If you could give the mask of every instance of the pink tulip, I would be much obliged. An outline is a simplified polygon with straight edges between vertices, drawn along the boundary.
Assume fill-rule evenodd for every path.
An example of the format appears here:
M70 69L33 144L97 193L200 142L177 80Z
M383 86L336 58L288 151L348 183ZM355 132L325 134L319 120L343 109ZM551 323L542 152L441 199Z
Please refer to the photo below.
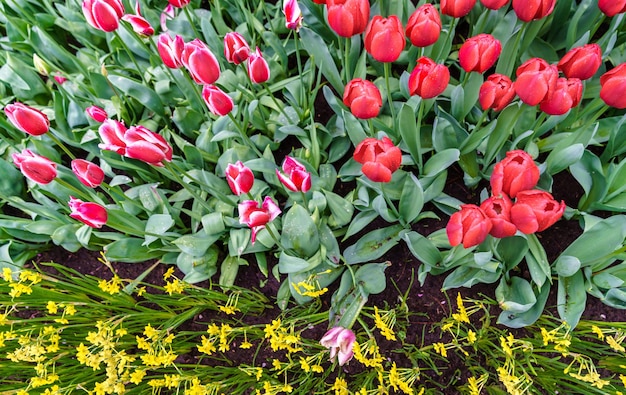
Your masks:
M213 84L220 77L220 68L217 58L204 42L197 38L185 44L181 59L183 63L196 83L201 84Z
M295 0L285 0L283 6L283 12L286 18L286 28L293 30L298 31L302 25L302 19L303 19L301 11L297 1Z
M163 11L160 16L160 22L161 30L164 32L168 30L167 23L167 19L172 20L175 16L175 9L173 5L172 4L168 4Z
M263 83L269 80L270 76L270 71L269 66L267 62L264 58L259 48L257 47L255 52L251 53L247 61L248 68L248 73L250 80L254 83Z
M69 207L71 211L70 217L76 219L93 228L100 228L107 222L108 216L106 209L102 206L96 203L90 202L84 202L71 196L70 195Z
M248 59L250 53L250 49L248 44L245 39L242 35L236 32L230 32L225 35L224 40L224 55L228 62L235 64L239 64Z
M251 242L253 245L256 239L256 234L266 226L266 224L274 220L281 212L281 211L277 204L269 197L266 196L260 208L258 202L253 200L247 200L239 204L238 207L240 218L240 223L249 226L252 232Z
M143 161L154 166L163 166L163 161L171 161L172 157L172 148L162 136L156 133L151 131L143 126L132 126L124 133L124 141L126 144L126 151L125 156Z
M19 102L15 102L15 103L7 105L4 110L8 118L15 127L28 134L35 136L39 136L48 132L50 125L49 119L43 112Z
M150 24L140 13L140 8L138 0L136 3L135 11L135 15L129 14L124 15L121 19L131 24L134 32L143 36L150 36L154 34L154 28Z
M242 194L247 193L251 190L255 180L254 175L251 169L244 165L241 161L238 161L234 164L229 164L225 170L226 178L232 192L238 196Z
M99 127L98 131L103 143L98 145L101 149L113 151L121 155L125 155L126 151L126 143L124 140L124 135L127 129L123 123L112 119L106 119Z
M97 187L103 182L105 175L103 171L100 167L93 163L83 159L74 159L71 163L71 167L73 172L82 184L88 187L93 188Z
M168 0L169 3L175 7L180 8L182 8L189 4L192 1L190 0Z
M157 48L160 56L163 62L167 67L172 69L179 68L183 65L181 58L186 44L181 36L177 35L173 38L168 34L163 33L158 37Z
M293 158L287 155L282 165L282 173L276 168L276 173L280 182L289 190L295 192L306 192L310 190L311 186L311 174L307 171L305 167Z
M108 115L105 110L100 107L93 105L86 109L86 113L94 120L97 122L101 123L105 121L108 117Z
M226 93L216 86L211 84L203 86L202 94L203 98L209 109L213 114L217 115L224 116L228 114L233 110L234 104L232 98Z
M89 24L95 28L107 32L111 32L117 29L119 25L119 21L125 13L124 7L121 0L84 0L82 4L83 13Z
M57 176L57 165L49 159L34 153L30 149L25 149L20 153L13 153L12 156L14 163L27 178L39 184L47 184L53 181Z
M332 362L337 358L339 365L342 366L350 361L354 354L353 349L356 337L353 331L349 329L341 327L333 327L325 333L320 340L320 344L324 347L330 349L330 358Z

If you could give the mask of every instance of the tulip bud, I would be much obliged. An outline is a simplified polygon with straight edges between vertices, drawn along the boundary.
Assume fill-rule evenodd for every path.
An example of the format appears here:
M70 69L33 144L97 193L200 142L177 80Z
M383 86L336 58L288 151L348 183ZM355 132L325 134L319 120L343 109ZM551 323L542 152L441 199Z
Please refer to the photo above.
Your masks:
M286 18L286 28L293 30L298 31L302 25L302 19L303 19L301 11L297 1L295 0L284 0L283 8L283 12Z
M235 64L239 64L248 59L250 53L250 49L248 44L242 35L236 32L230 32L225 35L224 40L224 55L228 62Z
M107 222L108 216L106 209L101 205L91 202L84 202L71 196L70 195L69 207L71 211L70 217L76 219L93 228L100 228Z
M43 76L48 76L51 70L51 66L35 53L34 55L33 53L33 64L38 73L42 75Z
M234 164L229 164L225 170L226 178L232 192L238 196L242 194L247 193L251 190L255 180L254 175L251 169L244 165L241 161L238 161Z
M91 188L95 188L103 182L105 175L103 171L100 167L93 163L83 159L74 159L71 163L71 167L73 172L82 184L86 186Z
M42 135L48 132L50 125L49 119L43 112L19 102L7 105L4 109L5 113L10 121L15 127L24 132L33 136L37 136Z
M463 204L458 212L452 214L446 227L446 232L451 246L456 246L462 243L463 247L467 248L478 245L484 241L491 230L492 226L491 221L480 207L472 204Z
M522 150L514 150L506 153L506 157L495 165L490 180L493 196L498 196L505 194L514 199L519 192L531 189L535 187L540 177L540 172L538 167L529 154Z
M249 226L252 232L251 242L253 245L256 239L256 234L266 226L266 224L274 220L281 212L281 211L277 204L268 196L264 200L260 208L258 202L253 200L248 200L243 202L238 205L238 209L240 217L240 223Z
M483 110L491 108L495 111L500 111L506 107L511 102L515 96L515 92L512 81L507 76L500 74L491 74L481 86L479 92L479 101Z
M108 117L108 115L105 110L97 106L93 105L86 109L86 113L94 120L97 122L101 123L105 121Z
M276 173L280 182L289 190L295 192L306 192L310 190L311 186L311 174L307 171L305 167L293 158L287 155L282 165L282 173L276 169Z
M602 52L600 46L594 43L571 49L557 64L557 68L568 78L577 78L581 80L585 80L591 78L597 71L601 65L602 61Z
M342 366L350 361L354 354L353 349L356 337L353 331L349 329L341 327L333 327L325 333L320 340L320 344L330 350L330 359L333 363L336 357L340 366Z
M54 74L53 78L59 85L61 85L67 81L67 78L57 73Z
M47 184L53 181L57 176L56 163L55 163L44 157L36 154L29 149L25 149L20 153L13 153L12 156L14 163L27 178L39 184Z
M497 10L501 8L509 2L511 0L480 0L483 6L485 7L493 10Z
M173 5L173 6L178 8L182 8L189 4L192 1L190 0L168 0L169 4Z
M89 24L95 28L107 32L111 32L117 29L119 25L119 21L125 13L124 7L121 0L84 0L82 4L83 13Z
M175 9L173 5L168 3L168 4L163 11L160 16L160 26L162 31L164 32L168 30L167 24L167 20L170 20L175 18Z
M512 5L515 13L519 19L525 22L529 22L532 20L536 20L541 19L551 14L557 1L555 0L513 0Z
M604 73L600 78L601 89L600 94L601 99L608 105L615 108L622 109L626 108L626 95L623 93L626 92L626 63L623 63L618 66Z
M124 15L121 19L131 24L131 26L136 33L143 36L150 36L154 34L154 30L150 24L145 18L141 16L139 3L137 0L135 10L136 14L134 15L128 14Z
M409 91L411 95L417 95L425 99L436 97L444 91L449 83L450 73L448 69L445 65L436 63L431 59L427 57L422 57L417 60L417 64L409 76Z
M598 7L606 16L611 17L626 12L626 0L598 0Z
M172 157L172 148L162 136L150 130L143 126L131 126L124 134L124 141L126 144L126 151L125 156L143 161L149 164L159 167L163 166L162 161L171 161Z
M406 28L406 35L414 46L421 47L425 47L434 44L439 38L442 26L440 17L438 12L432 4L424 4L416 9L411 15L408 20Z
M158 37L157 48L160 56L163 62L167 67L172 69L179 68L183 65L181 58L186 44L181 36L177 35L173 38L168 34L163 33Z
M327 11L328 23L333 30L341 37L350 37L354 35L363 33L369 20L370 10L369 0L327 0Z
M471 11L475 4L477 0L441 0L440 5L440 9L442 14L454 17L455 18L460 18L467 15Z
M468 39L465 42L461 47L459 53L459 61L462 68L467 72L476 71L474 72L482 73L491 68L497 60L500 54L502 49L500 41L494 38L492 35L483 33Z
M400 149L387 137L383 137L380 141L374 138L367 138L357 145L353 157L355 161L362 164L362 171L364 175L374 182L390 182L392 178L392 174L400 167L402 159L402 154Z
M406 41L402 25L397 16L393 15L387 18L384 18L377 14L369 23L366 28L364 41L366 51L375 59L380 62L393 62L397 60L405 46Z
M343 98L343 102L351 111L354 116L361 119L367 119L375 117L378 115L382 106L382 96L377 86L369 81L357 78L349 82L345 88Z
M211 112L216 115L224 116L231 112L234 106L233 101L231 97L216 86L211 84L203 86L202 95L204 100L208 107Z
M508 196L503 194L499 196L492 196L481 203L480 207L486 215L490 218L492 225L491 231L488 233L491 235L498 238L503 238L513 236L517 230L516 226L511 222L510 215L510 210L512 206L512 202Z
M269 66L267 62L264 58L259 48L257 47L255 53L250 53L249 57L247 61L247 68L249 77L252 82L257 84L267 82L270 77L270 71Z
M527 190L519 193L515 203L511 209L511 220L520 231L525 234L530 234L542 231L548 228L561 218L565 209L565 205L564 201L559 202L555 201L550 193L538 190Z
M540 103L540 109L547 114L552 115L560 115L564 114L572 108L578 105L582 97L583 86L581 80L576 78L559 78L552 94L549 98Z
M99 144L98 147L105 150L113 151L121 155L125 155L126 151L126 143L124 140L124 136L127 129L124 124L118 121L110 119L106 119L99 127L98 131L103 143Z
M204 42L196 38L190 42L186 43L181 57L181 61L185 66L196 83L201 84L213 84L220 77L220 69L218 61L216 57Z
M514 84L515 90L517 94L524 103L533 106L550 97L555 88L558 77L558 71L556 66L548 64L545 60L538 58L531 58L518 67L516 72L517 78Z

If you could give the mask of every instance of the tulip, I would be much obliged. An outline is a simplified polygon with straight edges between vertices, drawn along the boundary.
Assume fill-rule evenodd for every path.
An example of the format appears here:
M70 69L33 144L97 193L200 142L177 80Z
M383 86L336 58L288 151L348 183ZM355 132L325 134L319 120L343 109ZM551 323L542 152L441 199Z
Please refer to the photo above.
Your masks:
M461 47L459 53L459 61L462 68L467 72L476 71L474 72L482 73L489 69L494 65L500 54L502 49L500 41L494 38L492 35L483 33L468 39L465 42Z
M169 4L173 5L173 6L178 8L182 8L189 4L192 1L190 0L168 0Z
M257 84L265 82L269 80L270 76L270 71L269 66L267 62L264 58L259 48L257 47L255 53L250 53L249 57L247 61L247 68L249 77L252 82Z
M160 22L161 30L165 32L166 31L168 30L167 24L167 20L170 19L170 20L174 18L175 16L175 9L173 5L168 3L168 4L163 11L160 16Z
M505 194L513 199L522 191L531 189L535 187L540 177L540 172L538 167L529 154L522 150L514 150L506 153L506 157L495 165L490 180L493 196L498 196Z
M276 174L280 182L289 190L295 192L303 192L305 193L311 189L311 175L303 165L288 155L283 162L282 167L282 173L276 168Z
M327 2L327 0L313 0L314 3L319 4L326 4Z
M154 29L150 24L140 13L140 8L139 3L137 0L135 10L135 15L128 14L124 15L121 19L131 24L131 26L136 33L143 36L150 36L154 34Z
M162 136L150 130L143 126L132 126L124 133L124 141L126 144L126 151L125 156L143 161L149 164L160 167L163 166L162 161L171 161L172 157L172 148Z
M121 0L84 0L82 4L83 13L89 24L95 28L107 32L111 32L117 29L119 25L119 21L125 13L124 7Z
M353 347L356 340L356 337L353 331L349 329L341 327L333 327L325 333L320 340L320 344L330 350L330 358L333 363L336 357L339 365L342 366L350 361L353 356Z
M250 49L248 44L245 39L242 35L236 32L230 32L225 35L224 40L224 55L228 62L235 64L239 64L248 59L250 53Z
M406 41L403 28L401 23L397 16L393 15L387 18L384 18L377 14L369 23L366 28L364 41L366 51L375 59L380 62L393 62L397 60L405 46Z
M354 116L361 119L367 119L375 117L378 115L382 106L382 99L381 94L376 85L369 81L357 78L349 82L344 90L343 103L349 108Z
M531 58L518 67L516 72L517 78L514 84L515 90L517 94L524 103L533 106L538 104L542 101L549 98L555 88L558 77L558 71L556 66L548 64L545 60L538 58Z
M67 78L66 78L59 74L55 74L53 77L54 80L60 85L61 85L67 81Z
M94 120L97 122L101 123L105 121L108 117L108 115L105 110L100 107L93 105L86 109L86 113Z
M626 108L626 95L623 93L626 92L626 63L623 63L618 66L604 73L600 78L601 89L600 94L601 99L608 105L615 108L622 109Z
M71 196L70 195L69 207L71 211L70 217L76 219L93 228L100 228L107 222L108 216L106 209L102 206L96 203L90 202L84 202Z
M506 107L511 102L515 96L515 90L513 86L513 82L507 76L500 74L491 74L481 86L479 92L479 101L483 110L491 108L495 111L500 111Z
M565 205L564 201L559 202L555 201L550 193L539 190L527 190L519 193L515 203L511 209L511 220L520 231L525 234L530 234L542 231L548 228L561 218L565 209Z
M363 33L369 20L370 10L369 0L326 0L327 7L328 23L333 30L341 37L350 37L354 35Z
M364 175L374 182L391 182L392 174L400 167L402 159L402 154L400 149L387 137L383 137L380 141L374 138L367 138L357 145L353 157L355 161L362 164L362 171Z
M626 0L598 0L598 6L601 11L607 16L612 17L618 14L626 12Z
M97 146L105 150L113 151L121 155L125 155L126 151L126 143L124 140L124 136L127 129L124 124L118 121L110 119L106 119L99 128L98 131L103 142Z
M568 78L577 78L581 80L585 80L591 78L597 71L601 65L602 61L602 52L600 46L594 43L571 49L557 64L557 68Z
M50 125L49 119L43 112L19 102L15 102L15 103L7 105L4 109L6 115L13 125L20 130L28 134L35 136L43 135L48 132Z
M409 91L411 95L417 95L425 99L433 98L442 93L446 88L450 78L450 74L448 69L445 65L436 63L431 59L427 57L422 57L417 60L417 65L413 70L410 75L408 83L409 87Z
M475 246L483 242L491 230L492 224L490 219L480 207L472 204L463 204L458 212L452 214L446 227L446 232L451 246L456 246L462 244L464 248Z
M484 7L494 10L497 10L501 8L509 2L511 0L480 0L480 1Z
M226 168L225 172L227 181L232 192L238 196L245 193L248 193L251 189L254 183L254 175L251 169L244 165L241 161L237 161L235 164L229 164Z
M25 149L20 153L13 153L12 156L14 163L27 178L39 184L49 184L57 175L56 164L47 158L36 154L29 149Z
M167 67L172 69L179 68L183 65L182 60L182 56L185 46L185 42L181 36L177 35L173 38L168 34L163 33L158 37L157 48L160 56L163 62Z
M454 17L455 18L460 18L467 15L471 11L475 4L477 0L441 0L440 5L440 9L442 14Z
M283 7L283 12L286 18L286 28L293 30L298 31L302 25L302 19L303 19L301 11L297 1L295 0L284 0Z
M517 230L516 226L511 222L510 215L510 210L512 206L512 202L508 196L503 194L500 196L492 196L481 203L480 207L490 220L492 224L492 227L489 233L491 235L498 238L503 238L513 236Z
M231 112L234 106L233 101L231 97L216 86L211 84L203 86L202 95L204 100L208 107L211 112L216 115L224 116Z
M182 53L181 60L196 83L201 84L212 84L220 77L220 69L218 61L216 57L204 42L197 38L184 44L184 49Z
M281 211L277 204L268 196L264 200L260 208L258 202L253 200L248 200L239 204L238 207L240 218L240 223L249 226L252 232L251 241L253 245L256 239L256 234L266 226L266 224L274 220L281 212Z
M414 46L421 47L425 47L434 44L439 38L442 26L440 17L438 12L432 4L424 4L416 9L411 15L408 20L406 28L406 35Z
M74 159L71 163L71 168L73 172L82 184L86 186L91 188L95 188L103 182L105 175L103 171L100 167L93 163L83 159Z
M578 105L582 97L583 86L581 80L577 78L558 78L556 87L550 98L545 100L540 103L540 110L550 115L560 115L564 114L572 108Z
M512 5L515 13L519 19L525 22L529 22L533 20L541 19L549 15L553 10L557 0L513 0Z

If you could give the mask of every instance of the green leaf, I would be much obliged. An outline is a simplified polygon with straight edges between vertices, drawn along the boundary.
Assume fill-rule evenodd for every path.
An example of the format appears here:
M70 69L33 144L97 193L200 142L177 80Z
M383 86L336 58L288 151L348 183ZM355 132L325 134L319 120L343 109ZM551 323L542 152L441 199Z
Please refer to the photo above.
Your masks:
M344 126L347 133L354 146L356 146L366 138L368 137L365 132L361 123L349 112L342 110L342 113L344 122Z
M422 210L424 205L424 193L420 182L414 174L409 173L409 176L405 178L405 179L398 207L400 216L405 220L407 224L411 223L418 217Z
M555 150L557 149L551 151L546 160L547 169L546 171L550 174L555 174L567 168L581 159L583 155L585 148L583 144L578 143L569 146L563 149Z
M472 267L462 266L457 268L451 273L447 275L442 286L442 290L447 290L452 288L465 287L469 288L476 284L481 283L491 284L498 280L501 275L500 271L493 272L486 270Z
M502 311L498 318L497 323L513 328L521 328L533 324L542 314L550 292L550 286L544 285L541 289L540 295L536 296L537 301L528 311L521 313L515 313L508 311Z
M581 266L581 262L577 257L573 256L561 255L556 262L555 269L557 274L562 277L569 277L573 275L580 270Z
M125 262L129 263L140 262L160 257L163 253L162 251L149 249L148 247L143 245L144 240L140 238L135 238L127 237L113 242L104 247L105 257L112 262Z
M281 241L285 248L294 250L302 257L308 258L314 254L319 249L320 245L319 233L315 224L309 213L305 208L298 204L294 204L290 210L284 215L282 228Z
M281 273L293 273L302 272L309 269L309 263L307 260L297 257L289 255L283 251L281 251L279 258L278 266Z
M403 238L412 254L423 263L431 266L435 266L442 261L442 255L432 242L427 238L420 234L414 231L410 231L405 234Z
M197 257L203 256L211 245L219 239L220 235L207 235L202 232L194 235L185 235L180 237L172 242L174 244L183 252L189 255Z
M361 266L355 273L355 280L358 285L361 285L363 290L368 294L378 294L385 290L386 284L386 278L384 272L387 267L391 265L390 261L385 263L369 263Z
M373 230L362 237L354 244L346 248L344 252L344 259L349 264L367 262L379 258L397 244L401 236L400 233L404 228L400 225L394 225L385 228Z
M248 263L245 259L237 257L229 256L222 262L222 264L220 268L219 285L223 287L230 287L234 285L238 272L239 266L248 265Z
M425 177L433 177L445 170L454 163L457 162L460 156L460 151L455 148L450 148L441 151L432 156L429 160L425 163L423 171Z
M152 214L148 219L145 229L146 234L145 239L144 245L148 245L154 241L155 241L174 225L174 221L169 214Z
M519 264L529 249L528 243L526 239L522 237L513 236L505 238L499 240L497 246L497 252L502 262L505 264L506 270L511 270Z
M331 55L326 44L318 34L306 27L302 27L299 32L301 38L300 41L305 49L310 55L314 59L315 63L325 77L339 94L341 96L343 95L344 85L341 77L334 60Z
M328 220L329 225L335 228L342 227L349 223L352 218L354 211L354 207L352 203L339 195L329 191L323 191L326 198L331 215Z
M367 211L363 211L359 212L355 215L346 232L342 240L344 241L351 236L361 231L369 224L378 217L378 212L371 210Z
M3 196L19 196L22 194L24 187L23 176L21 172L17 170L16 166L8 162L2 158L0 158L0 174L2 174L2 177L0 177L0 194Z
M211 246L203 256L192 256L183 252L180 253L176 261L177 266L186 276L182 279L189 283L195 283L206 280L213 276L217 271L217 262L219 254L219 249L215 246Z
M557 303L557 310L560 316L572 329L576 327L585 308L587 296L585 289L584 279L582 271L578 271L573 276L567 277L563 277L559 276L558 282Z
M536 296L531 285L527 280L515 276L510 278L510 284L503 277L495 291L496 298L501 308L507 312L518 313L522 313L528 311L537 301Z
M412 107L407 104L403 104L399 113L399 129L402 140L406 145L409 152L415 163L419 163L421 145L420 136L416 120L415 113Z
M167 108L162 102L159 95L153 90L139 82L133 80L122 76L110 74L108 77L109 81L117 88L127 95L132 97L152 111L159 115L164 116L166 115L165 107Z

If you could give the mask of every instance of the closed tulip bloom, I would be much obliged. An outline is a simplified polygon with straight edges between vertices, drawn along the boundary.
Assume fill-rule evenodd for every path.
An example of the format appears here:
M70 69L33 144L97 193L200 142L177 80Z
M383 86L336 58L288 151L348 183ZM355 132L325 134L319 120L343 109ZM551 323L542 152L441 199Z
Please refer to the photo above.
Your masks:
M512 5L515 13L519 19L525 22L541 19L551 14L557 1L555 0L513 0Z
M517 230L516 226L511 222L510 215L510 210L512 206L512 202L508 196L503 194L499 196L492 196L481 203L480 207L486 215L490 218L492 225L491 231L488 233L491 235L498 238L503 238L513 236Z
M260 208L258 202L253 200L248 200L243 202L238 205L238 209L240 217L240 223L249 226L252 232L251 241L253 245L256 239L256 234L266 226L266 224L274 220L281 212L281 211L277 204L268 196L264 200Z
M111 32L117 29L119 25L119 21L125 13L124 6L120 0L84 0L82 4L83 13L88 23L95 28L107 32Z
M374 138L367 138L357 145L353 157L355 161L362 164L362 172L366 177L375 182L390 182L392 178L392 174L400 167L402 159L402 154L400 149L387 137L383 137L380 141Z
M567 78L577 78L581 80L585 80L591 78L597 71L601 65L602 61L602 52L600 46L597 44L593 43L579 47L573 48L558 62L557 67Z
M168 30L167 21L175 18L175 8L172 4L168 4L162 12L160 16L160 22L161 30L165 32L166 31Z
M626 0L598 0L598 6L601 11L607 16L612 17L618 14L626 12Z
M498 196L505 194L514 199L521 191L533 189L536 185L540 176L540 172L538 167L530 155L522 150L513 150L506 153L506 157L495 165L490 180L493 196Z
M320 340L320 344L330 350L330 359L332 363L336 359L340 366L342 366L350 361L354 354L353 349L356 338L354 332L349 329L341 327L333 327L325 333Z
M484 7L494 10L497 10L508 4L510 0L480 0L480 1Z
M439 64L427 57L422 57L417 60L417 65L413 70L410 75L408 83L409 87L409 91L411 95L417 95L425 99L436 97L444 91L449 83L450 73L447 67L443 64Z
M441 0L440 5L440 9L442 14L450 16L455 18L459 18L467 15L471 11L475 4L477 0Z
M301 11L297 1L295 0L283 0L283 12L286 18L286 28L293 30L298 31L302 25L302 19L303 19Z
M283 162L282 167L282 173L276 168L276 174L280 182L289 190L295 192L306 192L310 190L311 186L311 174L307 171L305 166L304 166L293 158L288 155Z
M99 126L98 132L103 143L99 144L98 147L105 150L113 151L121 155L125 155L126 151L126 143L124 140L124 136L127 129L123 123L112 119L107 119Z
M225 35L224 40L224 55L228 62L235 64L239 64L247 60L250 53L250 49L248 44L245 39L240 33L234 32L230 32Z
M267 62L264 58L259 48L257 47L255 52L250 54L247 63L247 67L248 73L250 80L254 83L263 83L269 80L270 76L270 71L269 66Z
M49 119L43 112L19 102L7 105L4 110L9 120L15 127L24 132L31 135L36 136L42 135L48 132L50 125Z
M225 172L226 178L232 192L238 196L242 194L247 193L251 190L255 180L254 175L251 169L244 165L241 161L238 161L234 164L229 164L226 168Z
M181 59L182 62L196 83L201 84L212 84L220 77L220 69L218 61L216 57L204 42L197 38L185 44Z
M124 140L126 144L126 151L125 156L130 158L137 159L152 165L160 167L163 166L163 161L171 161L172 157L172 148L162 136L150 130L143 126L132 126L124 133Z
M483 110L492 109L495 111L500 111L503 109L512 101L516 94L513 84L509 77L501 74L491 74L481 86L479 92L479 101Z
M162 33L159 37L157 43L157 48L160 56L164 64L169 68L175 69L183 66L182 59L182 55L185 47L185 43L182 37L178 35L172 37L166 33Z
M465 42L461 47L459 53L459 61L462 68L467 72L476 71L474 72L482 73L491 68L497 60L501 52L502 48L500 41L493 37L492 35L483 33L468 39Z
M70 217L76 219L93 228L100 228L108 221L108 215L106 209L102 206L96 203L90 202L84 202L71 196L70 195L69 207L71 211Z
M515 203L511 209L511 220L520 231L525 234L530 234L542 231L548 228L561 218L565 209L565 201L557 202L550 193L539 190L527 190L519 193Z
M484 241L489 234L493 226L490 219L480 207L472 204L463 204L458 212L452 214L446 227L446 232L451 246L456 246L462 244L464 248L467 248L478 245Z
M226 93L216 86L211 84L203 86L202 95L205 102L207 106L212 113L216 115L224 116L231 112L234 106L232 98Z
M434 44L439 38L442 26L439 13L432 4L424 4L416 9L411 15L408 20L406 28L406 34L413 46L424 47Z
M139 3L137 0L135 10L135 15L129 14L124 15L121 19L131 24L132 27L135 33L145 36L150 36L154 34L154 28L150 24L140 13L140 8Z
M382 96L377 86L372 82L358 78L356 78L348 83L344 91L343 102L351 111L354 116L361 119L367 119L375 117L378 115L382 106Z
M89 116L90 117L97 122L101 123L105 121L108 117L108 115L105 110L100 107L93 105L86 109L86 112Z
M93 163L83 159L74 159L71 163L71 168L73 172L81 183L90 188L95 188L103 182L105 175L102 169L97 165Z
M190 0L168 0L169 4L173 5L173 6L178 8L182 8L189 4L192 1Z
M54 80L60 85L61 85L67 81L67 78L59 74L55 74L53 77Z
M387 18L384 18L377 14L369 23L366 28L364 41L366 51L375 59L380 62L393 62L397 60L405 46L406 41L403 28L401 23L397 16L393 15Z
M578 105L582 97L583 86L581 80L576 78L559 78L555 88L550 98L545 100L540 103L540 110L550 115L562 115L572 108Z
M615 108L622 109L626 108L626 88L626 63L623 63L618 66L604 73L600 78L601 89L600 94L601 99L608 105Z
M350 37L364 32L369 20L370 10L369 0L327 0L327 11L328 23L333 30L340 36L345 37Z
M558 70L555 65L548 64L545 60L538 58L531 58L518 67L516 72L517 78L514 84L515 90L517 94L524 103L533 106L538 104L542 101L549 98L556 87L556 83L558 78Z
M49 159L34 153L30 149L25 149L20 153L13 153L12 156L14 163L27 178L39 184L47 184L53 181L57 174L57 165Z

